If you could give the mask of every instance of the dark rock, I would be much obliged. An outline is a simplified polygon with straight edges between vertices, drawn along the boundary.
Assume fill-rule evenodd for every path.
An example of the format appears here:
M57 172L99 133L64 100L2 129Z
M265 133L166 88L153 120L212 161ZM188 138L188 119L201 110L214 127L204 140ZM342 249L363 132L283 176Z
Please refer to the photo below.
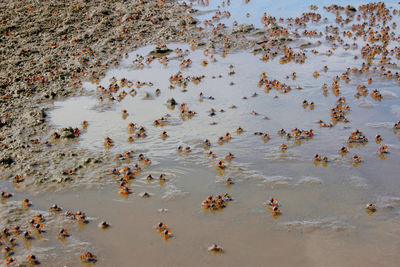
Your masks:
M350 5L348 5L347 7L346 5L346 10L352 12L357 12L357 9L354 7Z
M167 104L171 106L174 106L178 104L175 100L174 98L171 98L167 100Z

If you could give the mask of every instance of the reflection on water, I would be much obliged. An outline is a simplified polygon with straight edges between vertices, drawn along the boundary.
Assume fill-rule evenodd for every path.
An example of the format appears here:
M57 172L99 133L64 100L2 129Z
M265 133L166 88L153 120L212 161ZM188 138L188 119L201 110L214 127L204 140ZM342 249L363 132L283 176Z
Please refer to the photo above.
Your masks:
M347 123L339 122L332 127L321 127L317 121L331 122L330 110L339 98L330 90L321 89L325 83L331 85L334 77L342 75L347 68L359 68L363 62L357 49L335 48L332 55L327 56L326 51L332 49L329 43L314 40L313 47L303 51L308 56L304 64L279 64L279 56L266 62L250 51L238 51L224 56L215 51L191 50L189 46L181 44L169 44L168 59L156 58L147 64L149 53L154 47L144 47L127 55L116 69L111 69L99 83L86 82L87 95L57 102L49 117L56 127L80 127L83 120L88 122L87 129L81 131L79 142L70 145L96 152L118 155L133 150L132 156L116 156L115 161L102 164L104 179L96 182L93 190L82 189L32 198L38 210L47 211L49 203L56 202L71 210L81 209L91 215L89 224L81 226L46 213L48 223L71 229L71 237L64 244L53 238L33 241L32 248L44 250L35 252L47 260L59 260L61 264L75 265L77 260L63 258L63 253L79 258L81 251L77 247L90 249L98 255L98 265L111 266L149 265L154 266L187 265L194 262L199 265L242 265L263 266L267 260L275 265L355 266L397 265L399 243L396 237L400 231L398 219L400 208L399 193L400 187L398 159L400 144L392 125L399 119L398 85L395 81L380 77L379 73L349 74L349 81L339 81L340 93L350 107ZM288 16L300 15L298 10L308 10L303 1L253 1L246 3L234 1L225 8L231 12L231 19L258 24L267 4L269 13ZM234 199L222 212L202 212L201 203L207 195L228 192ZM109 174L113 168L133 167L138 162L143 169L135 172L135 178L126 182L133 194L122 197L119 193L118 176ZM358 85L364 85L371 91L378 87L382 95L382 102L369 97L354 98ZM258 84L260 77L279 81L292 89L285 93L274 88L267 90ZM274 217L263 204L271 195L279 199L281 215ZM175 236L164 243L153 226L161 220ZM357 127L370 141L364 144L348 144L347 139ZM291 137L277 132L282 129L289 133L295 128L307 131L313 130L314 136ZM380 145L373 140L378 133L383 137L382 144L389 145L390 153L382 156L376 152ZM206 251L213 242L221 245L226 252L216 257ZM376 202L377 213L366 213L364 207L367 202ZM101 232L96 225L103 219L112 224L110 229ZM179 106L183 102L195 115L183 115ZM312 161L315 153L328 158L327 162ZM119 86L111 101L105 90ZM145 164L137 158L142 153L151 160L151 164ZM361 163L352 165L352 158L356 153L362 157ZM135 136L141 126L145 127L146 137ZM171 75L182 75L181 82L170 82ZM103 146L106 136L113 140L113 146ZM220 5L218 0L203 8L208 10ZM342 146L348 146L349 153L337 153ZM167 101L175 98L178 106L168 106ZM216 167L219 160L225 160L226 168ZM303 104L305 100L316 103L313 108ZM142 192L149 192L150 198L142 198ZM157 180L163 172L167 181ZM136 124L136 131L129 128L129 123ZM10 209L2 205L1 215ZM51 235L55 237L57 229L50 228ZM244 20L247 7L251 15ZM210 139L211 147L204 144L206 139ZM372 86L366 81L370 76L373 80ZM158 126L153 122L162 117ZM155 180L146 179L150 173ZM288 149L282 150L282 144L286 144ZM313 48L321 53L312 53ZM183 150L189 145L190 151Z

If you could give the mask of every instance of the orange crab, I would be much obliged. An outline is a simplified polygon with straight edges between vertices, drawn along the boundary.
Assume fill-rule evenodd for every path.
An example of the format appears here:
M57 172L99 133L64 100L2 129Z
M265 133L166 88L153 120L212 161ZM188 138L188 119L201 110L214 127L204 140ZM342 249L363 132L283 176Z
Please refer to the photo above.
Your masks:
M339 149L339 153L341 154L345 154L349 152L348 151L347 147L344 147L343 145L343 147Z
M28 263L35 265L41 264L40 263L37 257L33 254L29 255L28 255L26 259Z
M12 180L13 183L20 183L24 181L23 177L21 176L23 175L16 175Z
M225 154L225 159L230 160L234 158L235 157L230 151L226 156Z
M103 221L97 226L100 228L105 229L110 227L112 225L108 223L109 222Z
M9 258L5 260L6 266L8 266L16 262L17 260L16 259L11 257L12 258Z
M5 256L13 254L13 249L11 247L7 246L3 246L2 249L2 251Z
M224 249L220 246L214 243L213 245L212 243L212 245L208 247L208 251L213 252L222 252L223 250Z
M386 154L389 153L389 150L387 145L383 145L379 147L378 152L382 154Z
M8 193L4 191L3 190L0 194L1 198L6 199L11 197L14 195L12 193Z
M314 162L315 161L319 161L317 162L322 161L322 159L321 155L317 154L313 157Z
M132 193L132 190L125 186L123 187L121 187L119 192L121 193L119 194L127 195Z
M376 211L376 207L375 204L371 203L367 203L366 205L366 209L371 212L375 212Z
M268 206L273 206L271 207L275 206L279 206L278 199L274 198L275 197L270 197L269 199L265 201L265 205Z
M112 139L108 137L107 136L104 140L104 145L107 147L109 147L113 145L114 143Z
M23 207L31 207L32 205L32 203L28 200L30 199L25 199L21 200L21 205L22 203Z
M160 222L155 226L155 230L156 229L160 232L166 230L168 230L167 226L162 222Z
M65 229L63 228L58 232L57 237L60 238L65 238L69 237L68 231Z
M159 177L159 180L162 181L166 181L166 174L165 173L161 173Z
M217 163L218 168L223 169L227 168L226 167L225 162L221 160Z
M97 256L90 252L84 252L80 257L81 261L84 262L88 263L92 262L96 262L97 260Z
M356 154L356 156L355 154L352 158L353 163L360 163L361 161L361 157L360 156Z
M281 212L278 206L274 206L271 211L272 213L272 215L276 216L280 214Z

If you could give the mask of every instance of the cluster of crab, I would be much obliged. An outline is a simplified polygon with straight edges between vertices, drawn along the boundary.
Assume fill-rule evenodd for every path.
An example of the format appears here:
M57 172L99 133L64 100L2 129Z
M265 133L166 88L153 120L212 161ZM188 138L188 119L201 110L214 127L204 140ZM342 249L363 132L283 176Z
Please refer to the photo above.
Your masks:
M348 142L351 143L367 143L368 141L368 139L366 137L360 130L356 129L355 132L354 130L348 139Z
M172 234L171 232L168 228L163 222L159 222L155 227L155 228L164 239L168 239L174 236Z
M37 235L41 235L45 233L44 226L46 219L44 215L40 213L36 213L27 223L27 227L24 231L20 225L15 225L9 228L3 228L0 234L0 241L1 249L5 257L5 262L6 266L16 264L17 260L14 256L13 258L15 248L18 247L17 238L21 237L24 241L34 240ZM64 208L54 203L49 209L50 214L59 214L67 219L76 221L80 223L89 223L85 213L81 211L74 212L68 211L61 213ZM87 263L96 262L96 256L89 252L84 252L81 257L81 261ZM36 255L31 254L26 257L26 259L23 264L34 265L39 265L40 261ZM68 232L64 227L57 234L57 238L61 240L65 240L70 236ZM33 204L27 199L23 199L22 204L23 208L29 208ZM108 228L111 224L107 223L106 221L102 221L98 226L99 228L104 229ZM12 197L12 193L1 192L2 196L4 199Z
M203 208L211 210L218 210L226 207L227 206L227 202L232 201L232 200L231 196L227 193L223 193L225 194L219 194L214 196L212 195L208 195L205 200L203 200L201 205L202 205Z

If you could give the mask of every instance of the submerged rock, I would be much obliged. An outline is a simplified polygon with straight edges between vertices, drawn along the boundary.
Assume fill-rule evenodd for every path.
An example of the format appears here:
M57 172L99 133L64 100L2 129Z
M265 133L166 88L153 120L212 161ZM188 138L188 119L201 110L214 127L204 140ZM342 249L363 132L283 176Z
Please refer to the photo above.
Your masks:
M172 52L172 50L165 46L157 46L154 50L150 52L150 55L159 54L166 54Z
M351 12L355 12L358 10L356 8L350 5L348 5L347 7L346 5L346 10Z
M171 98L167 100L167 104L171 106L174 106L178 104L175 100L174 98Z
M311 46L313 44L311 42L307 42L305 43L304 43L300 45L299 44L299 48L306 48Z

